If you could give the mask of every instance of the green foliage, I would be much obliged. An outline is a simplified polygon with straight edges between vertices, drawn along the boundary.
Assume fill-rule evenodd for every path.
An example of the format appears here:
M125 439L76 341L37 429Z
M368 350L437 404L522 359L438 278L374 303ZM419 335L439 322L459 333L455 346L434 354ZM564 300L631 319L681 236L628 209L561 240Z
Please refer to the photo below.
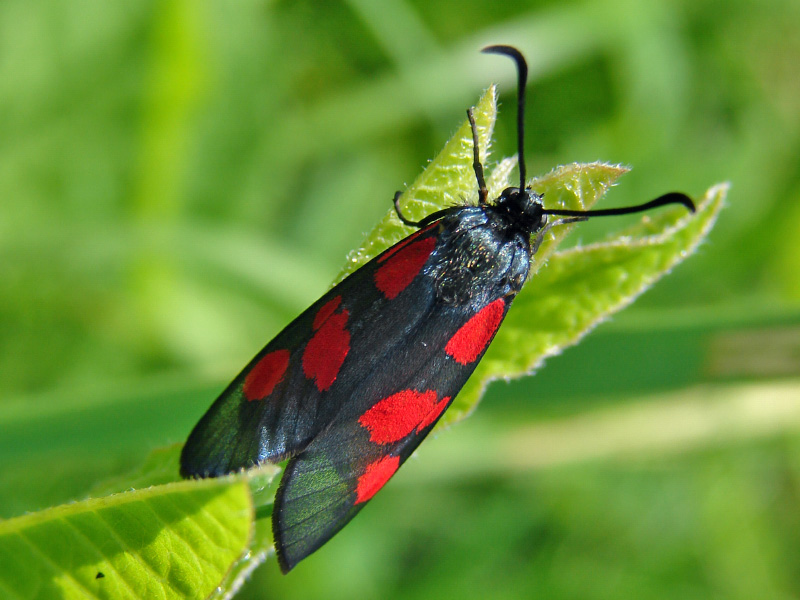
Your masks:
M489 385L477 417L423 445L417 459L333 542L284 579L270 560L241 591L242 598L374 597L707 598L797 597L800 548L797 374L800 273L798 269L800 106L796 75L798 4L793 0L757 4L746 0L655 2L393 2L389 3L137 2L5 0L0 12L0 516L11 517L78 499L165 484L175 477L173 447L137 477L123 476L154 448L180 442L225 383L285 324L325 290L353 245L388 211L392 193L416 177L479 90L495 81L502 115L495 127L495 156L514 154L514 74L509 61L477 53L484 43L515 43L531 61L527 139L528 172L547 173L554 165L608 160L635 167L603 201L603 206L630 205L674 189L699 197L710 181L732 181L728 204L706 245L630 307L527 378ZM542 336L562 304L538 305L544 291L579 294L586 274L568 244L590 249L630 221L597 219L577 226L528 285L514 308L527 332ZM273 484L251 484L259 516L267 517ZM255 521L252 550L261 556L270 533L264 517ZM493 167L496 190L514 166L511 159ZM475 194L470 169L465 169L465 196ZM557 278L556 259L576 278ZM228 573L237 582L252 563ZM527 370L531 362L521 359L510 371Z

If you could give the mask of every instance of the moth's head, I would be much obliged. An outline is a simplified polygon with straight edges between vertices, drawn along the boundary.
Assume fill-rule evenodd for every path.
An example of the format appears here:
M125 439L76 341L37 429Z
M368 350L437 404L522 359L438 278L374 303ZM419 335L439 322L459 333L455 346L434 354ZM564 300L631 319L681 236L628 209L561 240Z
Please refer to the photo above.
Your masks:
M543 196L534 192L528 187L521 189L517 187L509 187L504 190L494 203L495 208L502 214L506 216L513 226L531 233L537 232L547 224L547 216L544 212L542 200Z

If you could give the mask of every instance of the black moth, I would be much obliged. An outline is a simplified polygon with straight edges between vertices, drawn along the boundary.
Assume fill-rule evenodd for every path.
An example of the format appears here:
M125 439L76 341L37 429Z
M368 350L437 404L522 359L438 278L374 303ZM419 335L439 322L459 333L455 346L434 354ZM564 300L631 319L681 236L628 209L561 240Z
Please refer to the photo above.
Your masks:
M218 398L191 433L180 456L183 477L213 477L289 458L274 504L273 531L279 565L285 574L336 534L391 477L428 434L470 376L492 340L512 302L528 277L531 259L549 228L591 217L632 213L670 204L681 204L694 212L693 202L684 194L670 193L638 206L595 211L545 210L541 196L527 188L523 152L523 121L527 67L524 57L513 47L499 45L485 48L483 52L507 55L516 62L518 73L518 140L520 187L510 187L490 203L479 156L476 123L469 109L479 201L477 206L456 206L436 212L415 223L400 212L398 191L393 201L400 221L418 230L382 253L338 284L292 322L253 359ZM548 223L548 216L560 217Z

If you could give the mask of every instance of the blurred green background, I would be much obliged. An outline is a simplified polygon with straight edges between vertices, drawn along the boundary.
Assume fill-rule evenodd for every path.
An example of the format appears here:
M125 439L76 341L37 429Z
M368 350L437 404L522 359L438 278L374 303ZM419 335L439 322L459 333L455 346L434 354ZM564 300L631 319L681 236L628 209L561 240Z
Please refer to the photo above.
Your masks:
M514 154L514 72L509 60L478 54L486 43L514 43L527 55L531 68L527 148L531 175L573 161L607 160L636 167L604 201L605 206L638 203L672 189L698 195L717 181L733 182L728 204L707 245L630 308L524 381L492 385L475 417L428 442L362 515L285 579L272 561L257 571L240 597L682 598L795 598L800 596L800 40L800 4L795 0L654 0L502 2L415 0L321 2L152 0L148 2L5 0L0 5L0 512L3 518L82 497L93 482L133 467L154 447L181 441L221 388L281 327L325 290L350 250L388 209L393 192L412 180L463 120L465 110L492 81L501 84L502 101L493 159ZM582 226L573 242L595 239L609 223Z

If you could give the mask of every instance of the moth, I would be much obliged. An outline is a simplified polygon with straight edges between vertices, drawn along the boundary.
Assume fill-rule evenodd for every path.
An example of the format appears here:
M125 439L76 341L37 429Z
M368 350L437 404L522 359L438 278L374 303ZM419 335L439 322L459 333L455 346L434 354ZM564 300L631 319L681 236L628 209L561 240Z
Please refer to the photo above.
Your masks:
M273 513L273 531L278 561L284 574L328 541L366 505L422 442L462 388L491 343L513 301L529 276L531 259L550 228L594 217L634 213L670 204L680 204L692 211L696 210L689 196L674 191L639 206L587 211L545 209L542 197L526 185L523 129L527 65L521 53L513 47L497 44L482 51L508 56L515 61L518 75L517 122L520 183L490 201L479 156L477 127L471 109L466 112L471 123L478 205L448 207L415 222L403 215L399 205L400 191L393 198L398 219L417 230L348 276L295 319L259 352L215 401L190 434L180 457L183 477L215 477L264 463L289 459L276 495Z

